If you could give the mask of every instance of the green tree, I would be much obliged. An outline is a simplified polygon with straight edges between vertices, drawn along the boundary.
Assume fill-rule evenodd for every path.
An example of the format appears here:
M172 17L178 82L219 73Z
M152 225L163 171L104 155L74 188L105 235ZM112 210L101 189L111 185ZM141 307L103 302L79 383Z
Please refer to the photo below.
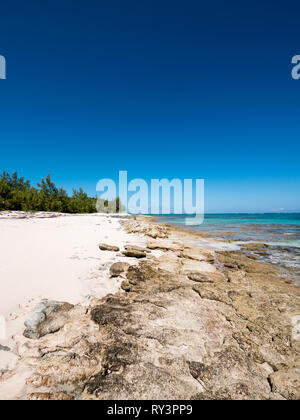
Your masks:
M96 198L89 197L80 187L79 190L74 189L71 197L69 197L66 191L62 188L58 188L52 180L49 174L38 183L37 188L31 187L30 182L22 177L18 177L17 171L10 176L5 170L0 176L0 210L44 211L71 213L92 213L96 212ZM118 211L122 208L119 198L115 200L109 201L102 200L102 207L106 213Z

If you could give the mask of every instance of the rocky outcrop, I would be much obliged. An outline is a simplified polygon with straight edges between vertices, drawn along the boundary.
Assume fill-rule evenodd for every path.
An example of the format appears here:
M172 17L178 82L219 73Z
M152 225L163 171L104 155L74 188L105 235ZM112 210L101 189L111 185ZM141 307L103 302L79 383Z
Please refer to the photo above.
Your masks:
M127 279L122 286L128 293L123 297L109 298L91 310L91 316L105 335L109 332L112 347L108 348L105 354L105 374L99 374L86 384L83 396L87 398L137 398L141 395L146 398L255 399L272 399L295 398L299 384L296 367L292 367L288 377L285 373L286 389L291 388L290 394L279 392L279 386L270 386L279 375L285 363L292 366L298 355L288 343L291 338L288 321L284 321L270 297L270 293L274 293L273 298L284 293L286 284L277 278L264 278L265 291L259 279L255 279L240 271L226 281L225 274L214 275L215 282L212 287L209 283L191 286L185 277L175 276L166 270L158 269L151 263L145 261L128 270ZM299 308L299 299L295 295L289 303L291 309ZM129 378L135 378L133 384ZM141 394L141 389L145 390L145 394ZM277 283L276 289L273 282Z
M203 261L214 262L214 258L213 254L203 250L196 247L185 247L183 251L180 254L181 257L199 261Z
M300 388L299 384L300 380L300 368L299 364L295 364L297 365L287 367L275 372L270 375L270 385L273 392L280 393L285 398L289 400L300 400Z
M158 238L168 238L169 234L168 233L168 228L165 226L152 223L144 223L140 221L132 220L134 221L127 222L129 221L124 222L123 225L125 229L128 233L141 234L155 239Z
M263 243L257 243L251 242L247 244L242 245L244 246L242 247L249 251L253 251L260 252L266 250L268 247L268 245Z
M206 283L213 283L224 282L228 281L224 275L218 272L214 273L197 271L193 271L191 272L187 272L186 274L189 279L195 281L195 282Z
M124 255L128 257L135 258L145 258L147 253L152 251L144 247L133 245L125 245L124 248L125 250L121 253Z
M121 275L125 274L130 266L130 264L126 262L115 262L110 268L110 273L111 277L117 277Z
M26 328L24 332L24 337L32 339L37 339L44 336L48 334L54 333L58 331L65 325L68 320L68 314L73 305L65 302L59 302L46 300L42 300L41 303L36 306L30 316L26 319L25 324Z
M300 367L300 288L285 282L274 267L254 260L243 253L211 253L189 247L179 250L174 239L174 247L160 248L158 255L147 254L147 258L136 261L137 265L111 267L111 272L125 274L119 293L91 301L88 308L78 305L71 309L67 308L66 322L53 334L44 335L38 340L29 340L20 351L21 359L20 369L25 367L31 372L27 380L24 398L33 399L209 399L299 399L300 379L299 371ZM43 322L36 314L28 325L39 328ZM46 322L54 314L52 311L47 317ZM60 319L60 311L55 311L56 316Z
M135 245L125 245L124 248L127 251L137 251L147 253L152 252L147 248Z
M111 245L106 244L102 244L102 243L98 245L100 250L105 251L109 251L116 252L120 251L119 247Z
M130 249L123 251L122 252L123 255L128 257L135 258L145 258L146 256L146 252L138 250L139 249L130 248L132 249Z
M184 245L180 243L175 243L170 241L162 240L156 240L154 241L149 241L147 244L147 248L151 250L155 250L172 251L174 252L183 250L184 249Z

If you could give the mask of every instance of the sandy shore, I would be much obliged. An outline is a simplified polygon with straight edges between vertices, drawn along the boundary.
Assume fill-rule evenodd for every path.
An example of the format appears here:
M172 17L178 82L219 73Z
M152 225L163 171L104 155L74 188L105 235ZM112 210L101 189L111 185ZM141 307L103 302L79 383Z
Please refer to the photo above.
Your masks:
M125 244L143 244L144 240L137 236L130 235L124 232L120 225L120 218L102 215L55 215L39 213L35 214L16 213L0 213L0 311L2 330L0 341L0 346L9 348L14 347L14 336L20 334L24 329L24 320L36 303L45 298L60 301L65 301L76 304L96 297L100 298L110 293L115 293L119 288L121 280L109 278L108 271L111 265L121 254L100 251L97 244L102 242L116 245L121 248ZM0 369L4 370L13 366L17 358L0 348ZM3 319L5 319L5 330L3 333ZM121 256L122 260L126 261L127 257Z
M203 238L199 233L151 222L152 218L123 219L105 216L62 216L46 219L41 215L20 220L11 215L8 220L0 217L2 269L7 281L1 278L3 294L1 303L7 310L8 339L0 342L0 399L60 400L99 399L299 399L300 379L300 288L282 276L277 267L259 261L255 251L260 252L258 244L251 244L251 249L232 249L232 244ZM98 242L116 246L112 251L99 250ZM60 302L48 302L35 306L42 298L53 299ZM116 273L111 277L109 270L116 269L114 262L119 262ZM24 332L24 319L28 324Z
M58 300L66 300L72 303L77 303L88 294L93 291L93 283L97 283L97 279L101 278L101 284L97 284L97 292L100 296L116 290L112 282L105 282L101 273L114 258L110 252L100 253L97 244L101 242L111 243L121 246L125 243L141 242L140 238L134 238L121 230L119 219L100 215L68 215L50 218L42 218L34 216L24 219L15 219L12 215L0 219L0 288L1 286L0 301L1 314L6 316L30 299L41 297Z

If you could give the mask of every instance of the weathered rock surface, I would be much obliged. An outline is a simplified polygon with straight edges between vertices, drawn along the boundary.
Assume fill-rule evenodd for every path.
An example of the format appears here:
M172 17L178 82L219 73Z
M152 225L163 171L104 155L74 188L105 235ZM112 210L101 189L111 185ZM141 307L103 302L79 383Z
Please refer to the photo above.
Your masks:
M146 256L146 252L135 249L127 249L129 250L122 251L122 254L128 257L141 258L145 258Z
M274 266L266 263L259 262L250 258L242 253L217 252L217 258L220 263L227 269L234 270L242 270L249 273L266 274L274 275L278 273L278 269Z
M119 247L111 245L105 244L99 244L99 249L104 251L108 251L117 252L120 250Z
M44 300L36 306L30 316L26 319L25 324L26 328L24 332L24 336L31 339L37 339L45 335L53 333L59 331L65 324L68 320L68 314L73 305L65 302L60 302Z
M155 239L158 238L167 238L168 236L168 230L166 226L158 225L151 223L142 223L139 221L131 221L129 222L125 222L124 225L125 230L129 233L142 234L146 236L148 236Z
M100 374L87 383L83 395L86 399L95 398L138 398L144 388L145 398L160 398L243 399L271 399L294 398L299 381L294 375L286 376L286 389L291 388L288 394L283 394L279 387L270 387L271 375L275 372L281 372L283 360L288 364L297 360L297 354L287 343L291 338L288 322L281 320L276 305L276 296L281 295L286 286L279 278L264 279L266 290L262 286L259 279L255 280L244 273L235 277L236 284L224 281L225 276L220 273L214 277L217 283L191 287L184 278L161 269L157 269L153 264L145 261L140 263L138 267L130 267L127 274L126 289L128 294L124 297L110 298L92 310L92 318L99 326L101 331L109 332L113 344L113 353L106 353L106 374ZM295 310L299 305L299 299L295 296L292 300ZM275 300L270 302L270 292ZM114 330L119 332L118 339ZM197 381L191 381L191 377Z
M180 254L181 257L184 258L200 261L204 261L213 262L214 260L214 258L212 254L205 251L196 247L186 247Z
M182 266L181 272L182 274L186 274L192 271L198 271L212 273L216 271L216 268L211 264L205 261L194 260L192 259L180 258Z
M147 248L141 246L133 245L125 245L124 248L127 251L137 251L147 253L151 252L152 251Z
M289 400L300 400L300 368L299 363L298 365L287 367L275 372L270 375L270 381L271 387L273 392L277 392Z
M202 283L210 283L223 282L227 281L226 277L220 273L211 273L205 272L194 271L190 272L187 272L187 277L191 280Z
M19 369L26 367L31 373L27 380L24 398L35 399L218 399L299 399L300 379L300 362L299 355L300 287L285 283L275 268L247 257L242 253L217 253L217 266L197 259L182 257L166 249L165 253L157 258L151 255L128 268L121 292L92 301L88 309L78 305L71 309L63 326L54 334L44 336L38 340L29 340L20 351L21 359ZM52 316L52 311L40 325L39 315L33 316L29 324L38 328Z
M147 243L147 247L151 250L158 250L156 249L167 251L181 251L184 247L184 245L179 243L175 243L170 241L162 240L157 240L155 241L150 241Z
M268 245L263 243L255 243L251 242L248 244L244 244L243 247L249 251L262 251L267 249L268 247Z
M112 277L116 277L121 275L127 272L127 271L130 266L130 264L126 262L117 262L113 264L112 265L110 268L110 273Z

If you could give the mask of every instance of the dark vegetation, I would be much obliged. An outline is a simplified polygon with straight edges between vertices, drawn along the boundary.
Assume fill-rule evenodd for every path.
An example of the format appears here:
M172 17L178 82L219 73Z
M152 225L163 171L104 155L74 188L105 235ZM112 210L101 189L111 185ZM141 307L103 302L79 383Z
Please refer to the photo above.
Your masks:
M28 180L25 181L23 177L18 177L17 172L10 175L4 171L0 176L0 211L43 211L69 213L94 213L98 210L106 213L119 212L121 207L119 198L112 201L98 200L87 195L80 187L79 191L74 189L71 198L63 188L56 187L49 175L33 188Z

